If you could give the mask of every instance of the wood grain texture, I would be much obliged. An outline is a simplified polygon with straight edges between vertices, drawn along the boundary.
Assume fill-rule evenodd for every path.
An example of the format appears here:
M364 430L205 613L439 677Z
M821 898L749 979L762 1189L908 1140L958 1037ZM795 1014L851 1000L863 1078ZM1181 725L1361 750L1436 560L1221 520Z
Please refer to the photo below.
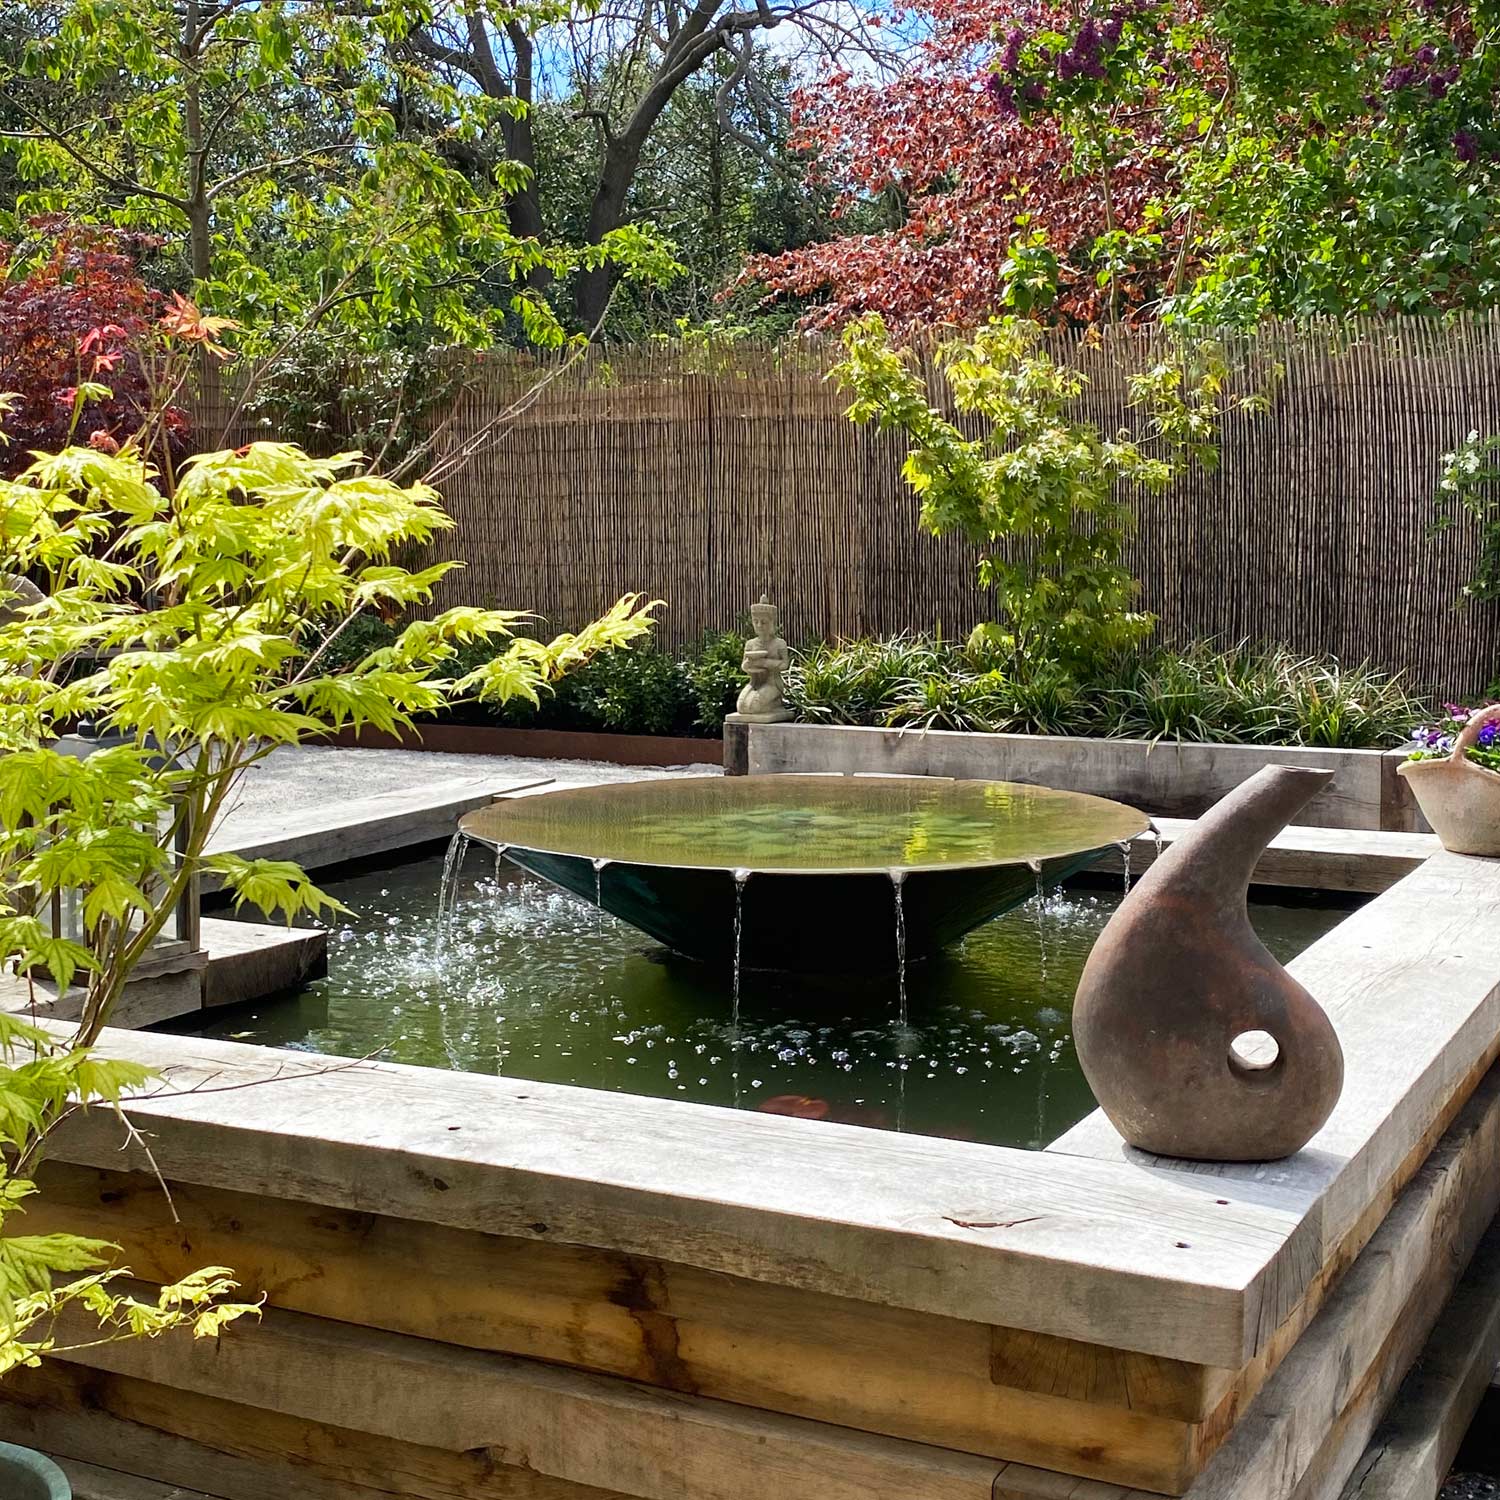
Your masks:
M462 1228L647 1256L800 1289L1233 1368L1249 1356L1265 1306L1290 1307L1317 1271L1316 1230L1301 1212L1244 1197L1209 1197L1196 1182L1163 1179L1126 1163L1058 1157L557 1086L375 1063L353 1064L195 1038L110 1032L107 1051L168 1070L169 1087L131 1104L133 1117L152 1134L156 1159L169 1178ZM146 1171L144 1156L122 1147L118 1125L101 1112L72 1119L56 1138L54 1157L83 1165Z
M618 1493L577 1485L501 1462L488 1452L452 1453L423 1444L399 1443L370 1434L325 1426L167 1386L49 1361L42 1368L8 1373L0 1400L0 1436L56 1455L212 1496L214 1500L511 1500L626 1500Z
M273 1310L259 1324L218 1342L136 1341L104 1345L65 1360L316 1424L456 1454L482 1452L503 1467L653 1500L738 1500L751 1473L764 1494L813 1495L829 1500L989 1500L999 1467L994 1461L545 1365Z
M1491 1226L1440 1318L1343 1490L1341 1500L1435 1500L1452 1465L1500 1358L1500 1226Z
M655 1500L746 1500L753 1495L813 1495L828 1500L1150 1500L1145 1491L863 1434L705 1398L272 1309L260 1327L237 1327L217 1346L166 1341L105 1346L68 1357L91 1367L84 1382L71 1386L52 1371L36 1372L45 1389L33 1395L32 1371L2 1393L36 1424L22 1435L123 1420L140 1429L181 1431L196 1410L222 1412L220 1447L258 1440L268 1452L267 1425L291 1453L318 1452L319 1434L343 1434L334 1451L360 1463L371 1444L450 1454L449 1463L481 1452L512 1483L534 1476ZM1228 1440L1193 1482L1157 1486L1198 1500L1320 1500L1345 1478L1500 1200L1500 1074L1486 1079L1271 1381L1236 1422ZM150 1478L193 1482L153 1460L144 1467ZM409 1493L446 1497L424 1477ZM0 1404L0 1429L12 1434L12 1406ZM85 1439L62 1451L95 1461ZM500 1494L546 1494L520 1487Z
M58 1228L110 1237L133 1272L155 1283L176 1279L202 1263L227 1264L279 1308L478 1349L512 1353L848 1427L1043 1466L1105 1475L1160 1487L1179 1485L1217 1434L1196 1429L1219 1403L1212 1381L1220 1372L1082 1345L1067 1360L1038 1336L783 1288L641 1258L477 1234L231 1192L174 1185L170 1206L154 1179L49 1164L28 1225L34 1233Z

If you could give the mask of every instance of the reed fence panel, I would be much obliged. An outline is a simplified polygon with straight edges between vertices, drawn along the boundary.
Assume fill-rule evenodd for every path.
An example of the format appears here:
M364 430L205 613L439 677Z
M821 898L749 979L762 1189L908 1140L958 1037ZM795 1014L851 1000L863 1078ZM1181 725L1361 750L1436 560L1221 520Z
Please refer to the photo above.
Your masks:
M778 346L593 350L564 364L517 354L479 357L452 408L434 418L434 455L477 450L441 487L458 527L434 552L466 564L444 587L442 601L526 605L561 627L578 623L628 589L665 599L662 636L670 644L738 624L762 590L781 605L789 634L800 639L915 630L961 635L992 613L975 580L976 551L964 541L921 533L915 500L900 476L902 445L847 422L844 397L825 379L837 349L792 341ZM1500 319L1484 316L1450 320L1375 321L1272 328L1227 342L1229 358L1258 382L1279 368L1269 413L1225 420L1218 470L1189 474L1161 495L1140 497L1130 561L1163 637L1255 638L1407 671L1418 684L1457 694L1478 691L1500 673L1500 612L1493 606L1454 607L1479 555L1475 527L1431 534L1440 456L1472 430L1500 432ZM1108 433L1133 423L1127 376L1162 354L1160 333L1115 335L1103 343L1069 333L1047 335L1051 350L1089 376L1079 410Z

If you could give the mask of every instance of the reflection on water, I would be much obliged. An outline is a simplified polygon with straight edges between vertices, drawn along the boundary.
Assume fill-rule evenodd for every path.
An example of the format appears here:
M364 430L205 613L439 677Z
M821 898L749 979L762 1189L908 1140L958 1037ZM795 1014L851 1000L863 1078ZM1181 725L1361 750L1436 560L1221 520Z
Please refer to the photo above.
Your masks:
M503 799L463 817L461 827L488 844L629 863L752 870L869 870L1016 863L1091 850L1138 836L1148 826L1144 814L1114 801L1050 788L994 781L952 781L940 778L776 775L753 777L686 777L566 789L543 796Z
M676 957L586 903L511 869L472 858L445 942L437 907L443 860L439 857L331 884L329 890L359 914L332 935L329 976L288 997L217 1015L205 1034L349 1056L377 1054L394 1061L541 1080L1020 1146L1042 1146L1093 1108L1068 1033L1071 1001L1087 952L1119 899L1119 892L1055 891L983 927L942 958L909 967L903 1028L895 976L846 978L745 972L735 1032L731 975ZM1258 930L1278 957L1288 959L1341 918L1339 910L1259 905L1252 909Z

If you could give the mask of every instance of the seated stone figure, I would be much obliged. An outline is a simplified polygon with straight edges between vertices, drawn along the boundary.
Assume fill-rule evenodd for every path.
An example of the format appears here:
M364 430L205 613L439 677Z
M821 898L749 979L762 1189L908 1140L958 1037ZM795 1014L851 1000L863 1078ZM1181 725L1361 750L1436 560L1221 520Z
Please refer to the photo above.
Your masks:
M756 633L746 644L741 666L749 680L737 699L737 711L729 716L730 722L771 723L784 721L793 717L784 704L783 675L789 664L789 648L778 632L777 610L763 594L760 601L751 607L752 622Z

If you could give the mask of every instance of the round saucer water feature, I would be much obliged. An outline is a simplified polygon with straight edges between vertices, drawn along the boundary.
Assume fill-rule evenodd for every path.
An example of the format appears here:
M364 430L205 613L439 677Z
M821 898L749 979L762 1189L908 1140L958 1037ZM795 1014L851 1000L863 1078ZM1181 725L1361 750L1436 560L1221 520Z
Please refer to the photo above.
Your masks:
M885 972L924 957L1094 862L1110 849L1148 830L1147 816L1123 804L1092 796L1015 783L904 777L774 775L676 778L571 789L501 801L463 817L460 832L502 851L514 863L594 903L681 954L716 964L810 972Z

